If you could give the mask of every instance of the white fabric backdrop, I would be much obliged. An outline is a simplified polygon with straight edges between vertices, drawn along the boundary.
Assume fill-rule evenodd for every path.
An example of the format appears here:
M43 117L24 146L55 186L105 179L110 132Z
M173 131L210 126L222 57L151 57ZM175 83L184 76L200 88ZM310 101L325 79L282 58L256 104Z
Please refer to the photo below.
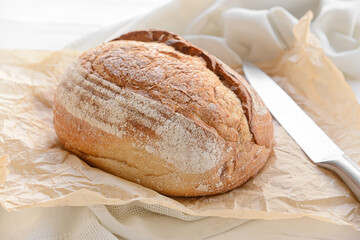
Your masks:
M95 33L82 38L67 46L71 48L85 50L129 30L153 27L170 30L183 35L200 47L206 49L233 67L240 64L242 57L254 61L265 61L275 57L292 44L293 39L292 28L299 18L309 10L313 11L314 15L312 30L318 37L325 52L344 73L349 78L360 79L360 69L356 66L360 58L360 31L359 14L360 8L359 1L319 1L311 0L297 1L279 0L275 1L257 0L250 1L242 0L213 1L209 0L179 0L170 3L142 17L120 23L116 23ZM243 220L212 218L199 219L151 206L134 204L125 206L115 206L63 207L48 209L30 209L11 214L3 212L0 216L0 232L5 239L134 239L203 239L236 228L225 235L230 238L236 236L240 238L243 229L255 222L255 227L248 231L254 238L267 236L267 239L310 239L314 238L331 239L360 239L360 233L347 227L339 226L308 219L279 221L272 223L265 221L252 221L244 224ZM303 230L295 228L299 223Z
M276 57L285 49L291 46L294 38L292 28L307 11L313 11L314 17L311 30L318 37L325 52L345 75L347 79L360 79L360 70L358 63L360 56L360 0L307 0L299 1L277 0L273 1L263 0L199 0L195 1L189 0L180 0L171 2L159 9L125 24L116 24L102 34L96 34L98 39L90 38L80 44L69 46L83 50L98 44L104 40L109 39L129 30L149 28L157 28L170 30L182 35L193 35L189 39L199 46L216 53L217 46L221 45L232 50L235 54L254 62L266 61ZM231 66L240 60L235 58L228 62Z

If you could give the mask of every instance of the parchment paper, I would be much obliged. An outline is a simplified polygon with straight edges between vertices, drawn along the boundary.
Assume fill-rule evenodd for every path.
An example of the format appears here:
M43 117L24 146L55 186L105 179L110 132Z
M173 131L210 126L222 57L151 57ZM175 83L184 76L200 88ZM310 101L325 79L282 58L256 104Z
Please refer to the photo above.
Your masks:
M28 51L0 50L0 201L3 207L10 211L37 206L77 206L97 204L124 204L135 201L169 208L196 216L215 216L248 219L279 219L306 216L339 224L350 225L360 231L360 205L349 190L336 175L313 164L282 128L275 122L275 133L276 145L267 164L256 177L250 180L243 186L227 193L214 196L197 198L169 198L134 183L126 181L97 169L91 168L77 157L64 150L60 144L53 128L51 106L59 77L71 60L81 53L74 51ZM313 35L309 33L310 15L306 15L294 29L296 40L294 46L277 59L259 65L269 74L288 92L348 155L358 162L360 161L360 108L353 93L341 73L325 56Z

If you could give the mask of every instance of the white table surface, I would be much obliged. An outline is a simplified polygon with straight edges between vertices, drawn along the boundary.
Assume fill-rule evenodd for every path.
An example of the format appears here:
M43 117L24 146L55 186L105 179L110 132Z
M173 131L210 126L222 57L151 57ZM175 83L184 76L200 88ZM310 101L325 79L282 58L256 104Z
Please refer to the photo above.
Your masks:
M105 0L101 1L91 0L64 0L60 1L48 0L35 0L31 1L21 0L0 0L0 48L25 49L49 49L53 50L60 49L81 37L96 31L107 26L147 12L170 0ZM307 218L299 218L301 219L270 221L256 220L250 221L222 234L215 236L209 239L334 239L360 239L360 233L346 226L339 226ZM0 208L0 230L2 222L15 221L19 223L17 231L21 231L21 226L26 226L28 231L38 223L34 219L34 214L41 216L51 214L51 209L28 209L13 213L8 213ZM350 83L360 100L360 81L354 81Z

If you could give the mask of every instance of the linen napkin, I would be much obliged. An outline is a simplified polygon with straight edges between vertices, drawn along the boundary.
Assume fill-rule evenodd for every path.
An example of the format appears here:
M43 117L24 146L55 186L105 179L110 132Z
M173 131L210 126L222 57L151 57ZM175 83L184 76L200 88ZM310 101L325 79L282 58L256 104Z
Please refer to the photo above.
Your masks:
M273 1L261 0L199 0L195 1L187 0L175 0L146 15L128 21L115 24L94 34L89 35L67 46L72 49L85 50L130 30L153 28L165 29L185 36L190 35L189 39L200 47L209 50L216 55L222 51L212 44L218 44L232 50L236 55L233 59L229 59L227 63L239 63L238 55L253 62L261 62L273 59L292 46L294 40L293 27L306 12L311 11L314 15L310 31L315 34L326 54L343 73L347 79L360 79L360 70L358 63L360 56L360 1L354 0L321 0L292 1L282 0Z

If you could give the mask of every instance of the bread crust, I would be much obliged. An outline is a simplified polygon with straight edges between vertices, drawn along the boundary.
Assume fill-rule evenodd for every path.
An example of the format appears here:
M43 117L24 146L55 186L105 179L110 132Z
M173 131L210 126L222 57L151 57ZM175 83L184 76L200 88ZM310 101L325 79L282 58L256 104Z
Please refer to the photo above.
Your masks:
M112 41L84 53L72 63L64 74L57 90L54 102L54 126L58 136L65 148L79 156L91 165L130 181L138 183L165 195L178 196L204 196L226 192L241 185L254 175L264 166L271 150L273 134L272 119L268 111L257 94L241 76L210 54L193 46L178 35L166 31L148 30L127 33Z

